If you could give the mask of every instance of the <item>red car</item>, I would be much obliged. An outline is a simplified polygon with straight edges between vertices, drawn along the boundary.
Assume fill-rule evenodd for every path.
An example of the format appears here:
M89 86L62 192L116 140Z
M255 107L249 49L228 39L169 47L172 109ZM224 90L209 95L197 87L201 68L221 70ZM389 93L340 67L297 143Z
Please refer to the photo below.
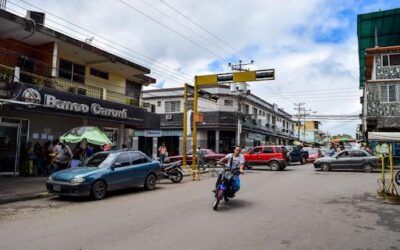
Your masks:
M246 165L267 165L274 171L281 170L285 169L287 164L286 159L287 151L285 147L281 146L272 145L270 146L258 146L251 149L246 153L244 155Z
M307 148L302 148L306 151L308 151L309 155L308 160L307 158L307 162L313 163L315 160L322 157L322 153L320 149L316 148L306 147Z
M202 153L204 157L204 161L207 163L211 164L215 164L220 160L225 157L225 154L218 154L213 151L209 149L201 149ZM178 161L183 159L183 155L180 155L176 156L167 157L164 162L168 163ZM187 158L187 165L190 165L192 162L192 150L190 150L187 155L186 160Z

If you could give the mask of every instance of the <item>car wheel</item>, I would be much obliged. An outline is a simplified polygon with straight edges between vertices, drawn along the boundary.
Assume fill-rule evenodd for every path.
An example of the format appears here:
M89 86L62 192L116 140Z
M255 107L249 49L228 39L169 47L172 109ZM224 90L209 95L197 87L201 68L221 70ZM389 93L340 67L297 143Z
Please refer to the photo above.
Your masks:
M370 164L364 164L363 166L363 170L365 173L369 173L373 172L373 166Z
M153 174L149 174L146 178L144 185L144 188L147 190L152 190L156 188L157 177Z
M274 171L276 171L280 170L280 166L278 162L276 161L271 161L273 162L269 162L271 163L269 164L271 169Z
M100 200L104 198L106 195L107 191L107 187L106 183L102 180L97 180L92 186L91 190L91 194L92 198L96 200Z
M327 172L331 170L330 166L328 166L330 165L326 163L322 163L321 166L321 170Z
M305 158L307 157L302 156L300 162L302 164L306 164L307 159Z

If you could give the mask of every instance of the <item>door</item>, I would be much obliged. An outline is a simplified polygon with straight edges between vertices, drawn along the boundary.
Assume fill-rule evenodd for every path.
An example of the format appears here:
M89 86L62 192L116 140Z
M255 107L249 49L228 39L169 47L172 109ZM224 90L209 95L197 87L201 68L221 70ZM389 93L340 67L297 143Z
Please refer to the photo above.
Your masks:
M130 172L131 165L131 161L128 153L120 153L113 164L114 168L110 173L109 181L109 185L111 189L119 189L131 186L133 182L133 178Z
M262 147L257 147L255 148L249 152L248 156L246 160L249 164L259 164L261 160Z
M261 157L260 162L263 164L267 164L271 161L270 160L274 158L276 153L275 152L274 147L264 147L262 153L261 152Z
M334 167L340 169L344 169L351 168L351 163L349 151L344 151L337 155L337 156L335 160L331 163L331 167Z
M352 150L350 154L351 158L351 164L354 169L361 169L364 164L368 163L368 156L365 152L358 150L354 150L353 152Z
M139 152L129 152L130 156L132 160L132 164L129 171L133 181L133 185L137 186L142 185L144 184L145 180L150 169L149 168L149 159L143 154Z
M0 123L0 175L16 175L18 171L17 172L17 167L19 160L19 135L20 127L18 124Z

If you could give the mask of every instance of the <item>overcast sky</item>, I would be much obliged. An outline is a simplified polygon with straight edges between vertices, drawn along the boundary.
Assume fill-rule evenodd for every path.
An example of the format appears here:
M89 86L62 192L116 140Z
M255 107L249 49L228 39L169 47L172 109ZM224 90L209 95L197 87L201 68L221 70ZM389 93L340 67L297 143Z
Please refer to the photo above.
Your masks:
M276 103L290 113L294 113L293 102L305 102L306 106L319 114L357 114L361 112L357 50L357 14L400 7L400 0L309 0L305 1L291 0L252 0L248 1L230 0L199 1L189 0L123 0L126 4L116 0L74 0L62 1L39 0L26 1L57 16L47 15L45 24L83 40L94 35L56 18L60 17L95 33L93 44L149 67L153 71L152 76L157 79L156 88L182 86L183 82L192 80L195 74L229 71L228 62L236 63L240 58L245 62L255 60L253 69L276 68L276 81L250 83L251 92L272 103ZM348 133L354 135L357 122L335 122L323 121L322 129L331 133ZM22 8L36 9L20 0L8 0L7 7L12 11L23 12ZM204 30L169 7L174 8L201 26Z

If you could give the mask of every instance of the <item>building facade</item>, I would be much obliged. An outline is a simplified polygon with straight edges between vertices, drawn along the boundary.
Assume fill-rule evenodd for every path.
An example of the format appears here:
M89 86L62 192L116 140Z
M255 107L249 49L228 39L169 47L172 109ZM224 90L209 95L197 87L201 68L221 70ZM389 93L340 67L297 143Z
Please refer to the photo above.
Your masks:
M359 139L368 140L368 132L385 132L400 131L400 115L399 111L400 94L399 90L400 76L400 8L388 10L358 15L358 22L357 27L359 51L360 75L360 89L363 89L363 95L360 101L362 105L362 123L359 128Z
M304 125L296 126L294 131L295 135L298 139L300 141L312 144L320 143L321 144L325 143L325 133L319 129L321 122L317 121L306 121L302 124Z
M44 14L36 12L32 13L28 12L26 17L18 16L0 9L0 104L0 174L18 174L19 167L26 156L25 147L28 142L44 144L57 138L72 128L82 126L96 126L106 132L115 145L119 147L123 144L131 147L134 130L148 128L159 129L159 116L139 107L143 85L148 85L156 81L146 75L150 73L150 69L137 64L93 46L89 43L81 41L46 27Z
M219 98L216 102L207 99L199 98L198 105L199 112L203 113L203 122L198 123L198 144L203 148L208 148L217 152L226 153L231 151L236 144L238 121L239 119L241 124L240 145L246 147L251 147L266 144L288 144L295 139L294 130L294 123L290 115L281 109L276 105L271 104L253 94L241 95L240 97L236 92L232 92L228 86L221 85L216 87L206 87L204 90ZM143 91L143 104L150 111L161 114L161 121L159 134L159 138L156 142L146 138L145 134L150 131L135 131L135 139L138 143L140 149L146 151L145 146L155 142L159 145L164 142L167 145L170 155L182 154L183 143L182 138L184 98L183 97L183 88L172 88L170 89L164 89ZM192 109L193 105L193 99L189 96L188 103L188 110ZM191 136L189 136L187 147L191 149Z

